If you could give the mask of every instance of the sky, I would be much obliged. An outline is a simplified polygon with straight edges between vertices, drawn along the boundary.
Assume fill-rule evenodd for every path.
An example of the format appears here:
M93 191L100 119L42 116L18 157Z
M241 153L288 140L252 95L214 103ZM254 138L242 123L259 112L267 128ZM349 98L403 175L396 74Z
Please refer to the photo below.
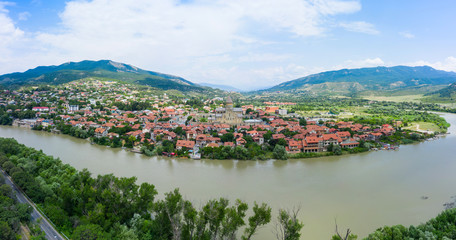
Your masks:
M181 76L195 83L225 84L244 90L258 89L323 71L351 68L404 65L411 66L428 65L441 70L456 71L456 0L381 0L198 0L30 0L0 1L0 74L22 71L44 65L57 65L71 61L107 59L132 65L148 70Z

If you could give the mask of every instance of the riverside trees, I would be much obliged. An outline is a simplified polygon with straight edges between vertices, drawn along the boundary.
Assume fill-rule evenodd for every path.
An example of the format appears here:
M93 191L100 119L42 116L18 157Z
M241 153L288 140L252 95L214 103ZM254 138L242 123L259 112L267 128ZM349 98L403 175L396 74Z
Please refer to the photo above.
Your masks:
M46 214L62 232L74 239L236 239L239 235L244 239L250 239L260 227L270 222L271 210L266 204L254 204L252 215L248 216L248 203L238 200L231 204L228 199L222 198L208 201L201 209L195 208L190 201L184 199L178 189L165 194L165 199L156 200L157 192L154 186L148 183L136 184L136 178L117 178L111 174L92 177L90 172L86 170L79 171L55 158L48 156L41 152L17 143L14 139L0 139L0 165L26 193ZM1 228L7 228L0 220ZM239 234L244 228L244 235Z

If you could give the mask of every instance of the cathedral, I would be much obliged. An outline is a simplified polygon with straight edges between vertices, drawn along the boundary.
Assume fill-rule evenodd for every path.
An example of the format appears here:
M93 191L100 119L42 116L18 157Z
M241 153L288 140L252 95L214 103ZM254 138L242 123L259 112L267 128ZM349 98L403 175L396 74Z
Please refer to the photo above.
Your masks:
M225 107L226 108L218 108L215 110L215 114L216 115L211 118L211 122L225 124L234 125L238 125L243 124L243 113L242 108L234 108L233 106L233 102L230 96L228 96L226 100Z

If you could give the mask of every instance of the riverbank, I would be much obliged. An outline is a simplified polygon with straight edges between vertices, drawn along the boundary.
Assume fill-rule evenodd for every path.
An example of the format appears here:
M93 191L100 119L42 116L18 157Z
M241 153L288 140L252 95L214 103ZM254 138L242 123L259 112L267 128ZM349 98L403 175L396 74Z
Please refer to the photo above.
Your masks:
M59 158L79 170L87 168L95 175L112 173L119 177L138 177L138 183L146 182L154 184L159 192L168 192L178 187L184 196L194 202L199 202L223 196L233 201L238 198L251 204L259 199L269 203L274 210L282 207L291 208L301 205L300 217L305 225L302 232L305 239L329 239L334 229L334 218L336 218L340 227L348 227L359 236L365 236L381 226L399 224L407 225L423 223L443 210L442 204L455 194L454 188L456 165L453 150L456 143L456 114L447 114L445 118L452 124L449 130L450 134L437 140L402 146L399 151L378 151L338 156L311 158L305 160L291 159L287 161L272 160L266 161L210 160L198 160L157 157L150 157L121 150L92 145L87 141L68 136L8 127L0 127L0 136L13 137L25 145L40 149L45 153ZM273 227L266 227L259 232L257 239L273 240L270 236ZM428 200L422 200L420 196L428 196Z
M90 229L97 229L97 236L108 238L115 236L122 236L122 232L114 224L123 224L123 228L128 229L127 222L134 218L136 223L145 224L149 222L157 223L156 228L130 228L131 233L141 238L148 233L171 236L178 233L165 227L168 218L175 219L167 212L159 209L172 203L185 203L186 208L195 211L195 218L203 217L205 209L210 208L214 202L224 204L218 211L228 212L232 209L237 209L235 213L224 215L222 217L240 214L241 219L245 217L244 213L247 209L247 204L240 199L236 204L244 204L242 208L227 208L230 199L211 200L202 208L195 209L192 205L196 203L188 201L177 191L169 192L163 200L155 199L156 192L153 185L144 184L136 185L136 178L118 178L111 175L98 176L97 179L91 178L86 170L78 172L70 166L62 163L59 159L52 158L39 151L19 145L13 140L0 138L0 161L15 180L19 180L22 186L29 195L43 207L45 212L55 222L59 228L74 238L79 239L78 234L90 224ZM441 236L451 236L447 226L452 223L447 220L454 218L456 211L452 209L441 213L433 220L412 228L408 231L405 227L390 222L386 225L396 225L390 228L401 230L404 235L415 238L422 235L418 232L433 228L432 233ZM96 223L91 223L92 216L79 213L77 209L82 208L90 211L93 207L92 198L86 198L87 195L96 196L97 202L96 207L98 212L103 211L103 215L99 216ZM81 198L78 205L71 204L68 212L68 202L72 201L71 194L76 194ZM212 226L218 223L211 223L209 219L203 227L203 231L209 234L215 234L210 226L206 229L206 225ZM33 162L38 167L34 170L18 167L19 163L29 165ZM388 236L388 226L383 230L377 230L374 236ZM49 193L49 191L61 192L70 188L75 188L64 196ZM256 236L260 239L273 239L270 232L268 236L262 231ZM147 208L152 204L156 205L152 210L158 218L150 219L150 212ZM270 216L271 210L266 204L259 207ZM366 221L371 221L382 217L382 215L375 215L367 218ZM183 209L177 208L171 213L180 215ZM107 185L99 185L99 180L112 182ZM115 189L121 189L129 194L118 194ZM39 175L43 181L40 183L32 176ZM265 224L272 220L268 216L260 225ZM50 190L44 191L49 185L58 185ZM117 209L119 204L125 205L124 210ZM232 233L241 232L238 228L234 228ZM355 228L350 227L354 233L360 234ZM110 193L116 195L115 199L111 199ZM52 169L45 167L50 164L54 165ZM301 226L301 214L297 223ZM74 182L74 176L79 176L78 180ZM102 229L98 224L106 223ZM429 200L428 196L420 200ZM81 189L81 183L86 187ZM163 229L157 232L157 227ZM327 229L329 236L332 232ZM169 234L162 232L169 230ZM58 174L63 171L67 174ZM129 183L126 189L125 183ZM18 156L24 157L19 160ZM129 210L135 208L134 212Z
M241 160L262 160L279 159L283 160L290 159L299 159L316 158L337 155L355 154L372 150L385 150L398 149L400 145L409 144L436 138L435 132L423 131L414 131L409 129L405 130L398 129L388 134L374 137L375 140L366 141L362 138L357 140L350 139L351 142L357 144L349 146L344 142L333 145L333 142L329 147L325 142L320 142L317 152L312 146L312 151L309 152L303 148L302 151L288 150L292 148L291 144L304 146L306 139L302 142L289 139L275 144L283 146L282 150L278 151L270 145L268 150L263 146L253 143L253 147L249 146L239 146L231 147L218 144L214 144L214 146L199 147L191 149L175 149L177 140L171 141L166 140L161 144L156 145L148 144L146 140L145 145L139 145L132 147L123 147L125 142L118 139L115 145L112 139L108 141L105 137L99 138L90 137L85 139L95 144L112 148L119 148L126 149L134 153L144 154L148 156L189 157L194 154L199 155L198 159ZM32 130L45 131L55 133L52 128L44 128L36 127Z

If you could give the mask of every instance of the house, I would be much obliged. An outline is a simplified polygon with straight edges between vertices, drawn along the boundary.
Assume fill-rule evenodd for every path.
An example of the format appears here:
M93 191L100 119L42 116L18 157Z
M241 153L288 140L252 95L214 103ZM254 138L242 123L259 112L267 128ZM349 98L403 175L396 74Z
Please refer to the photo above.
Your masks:
M180 150L185 149L193 149L193 148L195 145L195 141L183 140L178 140L176 144L176 149Z
M111 132L112 133L108 133L107 135L109 139L118 138L119 138L119 134Z
M197 135L196 131L192 130L188 131L186 131L186 138L189 139L194 139L198 136Z
M196 145L201 146L199 147L204 146L207 144L208 138L207 140L208 136L204 134L200 134L196 136Z
M239 146L243 146L248 142L243 138L239 138L237 139L236 140L236 145Z
M344 148L352 148L357 147L359 146L359 142L358 142L355 140L351 138L351 139L346 140L341 143L340 145Z
M49 111L49 107L33 107L32 109L33 111L44 112L48 112Z
M102 127L108 130L110 130L113 126L114 128L115 124L111 122L109 122L104 124L103 123Z
M261 145L265 144L264 143L264 138L261 136L255 136L254 138L253 136L253 141L258 144Z
M283 134L274 134L273 133L272 138L276 140L281 139L283 139L287 137Z
M366 140L373 141L378 141L383 135L383 134L379 132L375 132L373 133L368 133L367 136Z
M233 142L226 142L225 141L224 146L234 147L235 146Z
M288 152L292 153L296 153L301 152L302 146L302 141L290 140L288 142Z
M315 136L308 136L302 141L303 145L303 152L319 152L323 151L323 138Z
M323 144L325 148L326 147L332 144L335 145L339 145L343 140L336 134L323 134L322 136L323 140Z
M338 132L337 135L339 137L343 140L346 140L350 138L351 136L350 132L346 131L341 131L343 132Z
M208 147L215 148L220 146L216 143L210 143L205 146Z
M99 138L104 137L106 137L108 135L108 131L104 128L99 127L101 128L96 128L95 131L95 137Z

